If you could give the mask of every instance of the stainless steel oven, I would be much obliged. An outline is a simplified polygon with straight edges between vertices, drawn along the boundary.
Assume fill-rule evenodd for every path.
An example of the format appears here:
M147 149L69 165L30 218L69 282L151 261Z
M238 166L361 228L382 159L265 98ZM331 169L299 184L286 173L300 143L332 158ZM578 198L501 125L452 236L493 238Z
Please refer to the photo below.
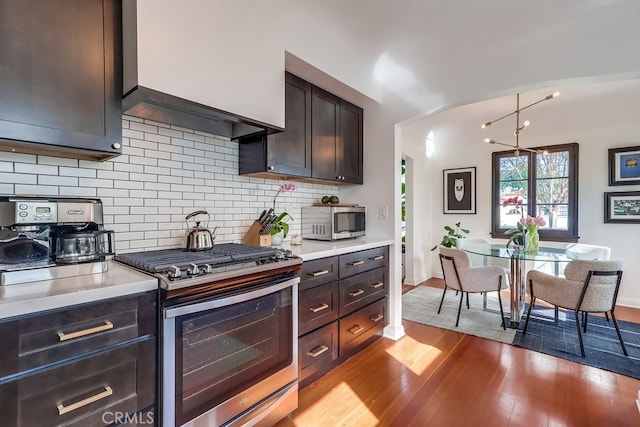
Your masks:
M233 244L221 244L208 251L191 252L178 250L166 250L117 255L116 260L154 274L160 279L161 371L159 382L161 426L208 426L272 425L297 408L298 376L297 314L299 273L302 260L286 251Z
M243 418L270 425L297 408L297 290L299 277L244 290L229 295L162 310L163 333L168 339L163 339L162 358L165 362L163 368L163 422L165 426L176 425L215 426L243 424ZM281 409L277 413L265 412L265 417L260 417L260 413L275 404Z

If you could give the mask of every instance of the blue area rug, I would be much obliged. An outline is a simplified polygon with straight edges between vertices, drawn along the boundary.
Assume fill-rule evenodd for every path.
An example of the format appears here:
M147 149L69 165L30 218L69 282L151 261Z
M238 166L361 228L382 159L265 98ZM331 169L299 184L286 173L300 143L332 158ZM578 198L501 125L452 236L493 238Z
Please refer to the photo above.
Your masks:
M566 359L638 379L640 379L640 324L617 320L629 356L624 356L612 321L607 322L604 317L592 315L588 318L587 332L583 334L585 350L585 358L581 357L577 332L575 322L574 313L570 311L559 310L559 320L554 322L554 309L535 305L532 311L526 335L522 333L526 318L527 305L515 336L513 344L517 346Z

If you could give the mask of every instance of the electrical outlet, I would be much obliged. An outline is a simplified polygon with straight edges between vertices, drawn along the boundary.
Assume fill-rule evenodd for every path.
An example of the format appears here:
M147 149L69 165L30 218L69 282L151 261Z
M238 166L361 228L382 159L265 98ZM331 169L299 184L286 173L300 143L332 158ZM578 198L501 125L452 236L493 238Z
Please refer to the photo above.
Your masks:
M387 220L388 218L388 206L379 206L379 219L382 220Z

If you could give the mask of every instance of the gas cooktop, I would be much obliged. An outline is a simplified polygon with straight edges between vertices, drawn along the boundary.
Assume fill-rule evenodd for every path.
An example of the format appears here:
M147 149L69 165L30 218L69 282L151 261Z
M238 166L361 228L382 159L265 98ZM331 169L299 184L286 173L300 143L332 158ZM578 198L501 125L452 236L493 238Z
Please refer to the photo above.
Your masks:
M115 255L114 260L153 275L161 280L161 286L166 289L177 289L261 272L273 269L287 267L298 267L302 262L301 258L293 256L290 251L286 251L278 248L253 246L235 243L216 244L213 249L202 251L188 251L184 249L171 249L121 254Z

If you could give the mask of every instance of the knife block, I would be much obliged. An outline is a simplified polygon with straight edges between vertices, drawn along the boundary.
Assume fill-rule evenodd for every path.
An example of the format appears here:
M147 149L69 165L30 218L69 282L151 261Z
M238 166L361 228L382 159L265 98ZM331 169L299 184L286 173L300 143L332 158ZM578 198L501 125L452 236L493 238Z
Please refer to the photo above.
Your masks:
M271 246L271 234L261 235L260 232L262 226L258 221L254 221L242 239L242 243L249 245L265 247Z

